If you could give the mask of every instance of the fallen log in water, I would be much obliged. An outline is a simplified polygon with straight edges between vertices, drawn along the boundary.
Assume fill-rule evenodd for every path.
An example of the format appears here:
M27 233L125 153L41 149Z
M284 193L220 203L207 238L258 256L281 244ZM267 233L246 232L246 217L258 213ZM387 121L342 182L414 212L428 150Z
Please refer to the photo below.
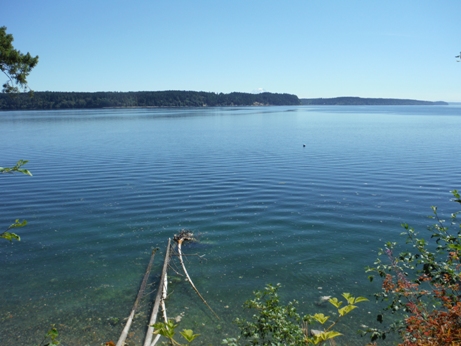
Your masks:
M155 344L159 336L152 342L154 328L152 327L156 322L158 312L161 301L162 301L162 306L165 322L167 322L166 317L166 309L163 301L166 297L167 291L167 271L170 258L171 239L169 237L168 241L163 268L160 280L159 286L154 304L151 316L146 334L145 340L143 346L151 346L152 344L156 345Z
M125 342L127 336L133 320L139 302L143 295L152 266L154 260L155 254L158 249L153 249L152 254L147 268L140 288L130 315L125 326L117 343L116 346L124 346Z
M162 295L160 301L164 323L168 323L168 319L166 309L165 301L167 297L168 278L167 273L166 271L165 273L164 280L162 290ZM150 346L155 346L158 341L159 340L161 335L157 334L155 338L152 342Z
M194 290L204 303L209 309L216 317L217 319L221 319L219 317L209 305L203 297L195 286L190 277L186 269L182 256L181 246L184 241L190 241L194 240L193 235L192 233L184 230L182 230L179 234L174 236L174 240L177 242L178 246L178 250L180 262L187 279Z

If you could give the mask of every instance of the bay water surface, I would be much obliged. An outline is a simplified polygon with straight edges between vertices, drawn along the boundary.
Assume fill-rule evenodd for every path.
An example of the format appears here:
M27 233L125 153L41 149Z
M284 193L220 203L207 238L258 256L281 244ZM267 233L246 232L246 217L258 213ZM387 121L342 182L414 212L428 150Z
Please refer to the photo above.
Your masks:
M378 310L372 294L379 289L379 282L369 283L364 268L375 261L378 249L387 241L404 241L400 224L406 222L425 233L431 204L447 214L457 210L448 191L461 187L459 132L461 128L461 106L308 106L215 108L125 109L0 112L0 166L12 166L22 158L33 175L0 175L0 224L4 231L15 219L27 219L28 225L15 231L22 237L20 242L0 242L0 345L38 345L51 325L56 325L63 345L99 345L118 338L132 307L153 248L158 248L150 281L128 340L129 345L141 345L157 287L167 240L182 229L191 230L199 241L185 246L186 266L197 288L221 319L216 319L186 282L175 255L169 275L168 316L180 320L179 329L190 328L201 335L196 343L202 345L219 345L223 337L237 337L238 331L232 320L247 313L242 308L243 302L268 283L282 283L280 293L283 301L299 300L298 310L303 313L332 313L330 306L318 304L320 297L348 292L371 299L349 315L341 331L348 335L343 340L346 345L365 344L368 340L355 335L361 324L372 325Z

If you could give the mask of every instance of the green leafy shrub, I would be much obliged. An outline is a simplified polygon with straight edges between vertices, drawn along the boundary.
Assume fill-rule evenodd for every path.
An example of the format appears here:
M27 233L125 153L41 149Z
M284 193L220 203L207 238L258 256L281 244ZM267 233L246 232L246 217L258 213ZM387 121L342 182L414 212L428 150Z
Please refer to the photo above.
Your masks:
M383 330L371 329L364 331L371 334L372 340L384 339L387 333L394 331L398 332L402 339L401 345L409 346L424 345L461 345L461 226L457 218L459 211L451 214L449 223L439 216L437 207L432 207L433 214L431 217L436 223L429 227L430 235L429 241L419 235L415 230L406 224L402 225L405 230L402 234L406 236L410 250L396 253L397 242L389 242L385 244L385 248L380 250L379 254L385 261L380 258L375 262L375 267L366 270L374 272L382 279L382 291L376 294L377 299L389 302L387 308L378 315L378 321L384 322L384 312L389 311L400 318ZM451 191L454 197L453 201L461 204L461 199L457 190ZM369 276L371 281L375 276Z
M297 312L295 306L298 302L292 301L285 305L280 304L280 298L278 294L278 289L282 286L278 284L275 286L267 285L263 291L254 291L255 299L244 302L244 308L253 309L257 311L250 321L238 318L235 320L241 332L240 338L230 338L223 340L223 344L234 346L242 342L246 345L320 345L342 334L332 329L338 321L357 307L355 304L368 300L363 297L354 297L348 293L343 293L343 296L346 300L346 304L342 307L344 302L340 301L336 298L330 298L328 301L337 309L338 317L327 326L326 323L332 317L319 313L312 315L306 315L302 318ZM317 330L313 329L309 330L308 326L315 323L320 325L321 329Z

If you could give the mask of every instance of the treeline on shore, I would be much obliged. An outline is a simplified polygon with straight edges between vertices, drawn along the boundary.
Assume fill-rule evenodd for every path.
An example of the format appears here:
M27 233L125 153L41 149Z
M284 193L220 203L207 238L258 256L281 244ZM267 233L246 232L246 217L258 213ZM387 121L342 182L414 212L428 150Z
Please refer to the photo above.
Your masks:
M187 91L159 91L151 92L147 91L133 92L34 92L32 97L28 94L0 94L0 110L34 110L67 109L105 108L116 107L200 107L239 106L286 105L300 105L300 101L296 95L272 93L266 92L257 94L234 92L227 94L222 93Z
M349 97L338 97L334 98L320 98L304 99L300 99L302 105L447 105L448 103L441 101L436 101L436 102L405 99L379 98L371 98Z

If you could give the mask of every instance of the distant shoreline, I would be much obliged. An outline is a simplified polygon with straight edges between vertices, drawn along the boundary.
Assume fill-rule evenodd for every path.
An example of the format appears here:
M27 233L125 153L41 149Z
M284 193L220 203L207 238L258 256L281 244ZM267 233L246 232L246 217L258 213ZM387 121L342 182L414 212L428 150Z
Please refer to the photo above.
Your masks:
M235 92L227 94L221 93L171 90L167 91L113 92L48 92L34 92L33 97L26 94L12 95L0 94L0 110L46 110L120 108L142 108L191 107L215 107L238 106L273 106L300 105L300 99L295 95L264 92L257 94Z
M220 107L277 106L318 105L440 105L448 105L447 102L439 101L435 102L404 99L370 98L350 97L299 99L297 95L282 93L272 93L266 92L257 94L234 92L226 94L221 93L171 90L169 91L112 92L34 92L33 97L28 94L0 94L0 110L49 110L127 108L165 108L178 107L182 108L193 107Z
M427 101L407 99L380 98L371 98L349 97L338 97L334 98L326 98L300 99L302 105L448 105L448 103L443 101Z

